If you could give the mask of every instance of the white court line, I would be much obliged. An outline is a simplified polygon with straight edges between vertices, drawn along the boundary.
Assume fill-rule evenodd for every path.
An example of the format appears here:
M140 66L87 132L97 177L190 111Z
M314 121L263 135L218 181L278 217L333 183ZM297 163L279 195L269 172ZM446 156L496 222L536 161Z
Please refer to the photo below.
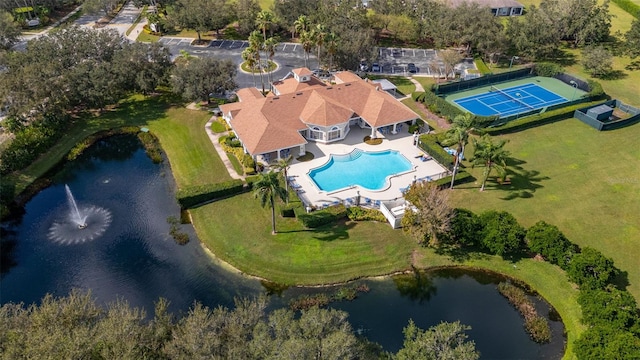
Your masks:
M285 51L287 46L287 44L283 44L283 48L282 51Z

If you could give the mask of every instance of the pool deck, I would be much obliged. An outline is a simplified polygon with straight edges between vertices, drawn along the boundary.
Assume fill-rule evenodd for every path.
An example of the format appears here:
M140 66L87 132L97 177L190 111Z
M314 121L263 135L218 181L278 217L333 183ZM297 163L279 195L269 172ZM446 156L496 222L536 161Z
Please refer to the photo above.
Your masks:
M448 171L434 160L423 161L418 157L425 153L413 144L414 138L412 134L407 133L406 128L397 134L377 135L384 140L380 145L367 145L363 140L365 136L370 135L370 130L357 127L352 127L345 140L327 144L311 142L306 146L306 150L314 154L315 158L311 161L301 162L294 159L288 171L288 176L298 186L297 191L299 196L306 205L321 208L329 205L342 203L346 205L357 204L359 195L360 205L368 205L375 206L375 201L388 201L402 198L401 188L409 187L416 180L429 178L436 180L448 175ZM412 169L399 175L391 176L382 190L369 190L356 186L330 192L321 191L307 174L312 169L320 166L328 162L330 154L348 154L355 148L365 151L378 152L388 150L397 150L407 158L412 164ZM372 200L369 204L366 199Z

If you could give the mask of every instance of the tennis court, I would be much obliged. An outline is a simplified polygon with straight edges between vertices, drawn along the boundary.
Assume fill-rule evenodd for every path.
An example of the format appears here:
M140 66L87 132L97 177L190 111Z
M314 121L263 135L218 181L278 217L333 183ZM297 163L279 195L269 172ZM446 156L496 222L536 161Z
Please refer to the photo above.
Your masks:
M523 84L503 89L492 86L488 92L453 100L457 104L473 114L484 116L489 116L498 115L502 117L518 114L553 105L568 102L568 99L546 89L536 84L530 83Z

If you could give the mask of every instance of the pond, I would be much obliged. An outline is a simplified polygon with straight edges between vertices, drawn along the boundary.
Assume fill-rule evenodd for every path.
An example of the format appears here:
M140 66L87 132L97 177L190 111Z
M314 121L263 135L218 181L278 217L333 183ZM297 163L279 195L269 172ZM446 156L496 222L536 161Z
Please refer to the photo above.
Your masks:
M155 301L161 296L171 301L170 308L175 313L186 311L196 300L212 308L218 305L232 307L234 297L258 295L267 292L260 282L225 269L203 249L190 225L184 225L181 230L189 234L191 241L183 246L177 245L170 235L169 217L179 218L179 208L175 201L174 184L168 164L152 164L135 136L117 136L97 143L75 161L66 165L53 179L53 184L40 192L26 204L24 213L17 222L2 224L4 241L9 245L3 253L3 270L0 285L0 302L37 303L47 292L62 297L73 288L88 289L101 304L123 297L133 306L142 307L151 313ZM393 353L402 346L402 330L411 318L423 329L443 321L459 321L472 327L468 334L484 358L560 358L564 349L563 325L558 321L551 321L553 335L551 344L539 345L530 340L522 325L522 318L495 289L500 277L476 272L449 270L378 280L357 281L370 287L369 293L361 293L355 301L332 303L332 307L347 311L354 329ZM83 237L71 243L51 235L53 225L70 213L65 184L69 186L80 210L89 207L106 210L110 217L104 232L94 238ZM271 307L286 306L293 297L323 291L335 291L335 288L292 288L270 298ZM546 316L551 309L545 302L536 301L540 312Z

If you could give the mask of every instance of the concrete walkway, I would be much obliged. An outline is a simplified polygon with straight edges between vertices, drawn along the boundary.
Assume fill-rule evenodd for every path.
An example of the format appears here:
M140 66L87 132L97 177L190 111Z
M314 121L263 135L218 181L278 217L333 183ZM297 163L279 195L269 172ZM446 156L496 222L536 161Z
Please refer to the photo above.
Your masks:
M415 86L416 87L415 92L424 92L425 90L421 84L416 80L412 77L411 76L410 80Z
M245 180L243 176L238 175L230 161L228 156L220 144L218 139L224 134L215 133L212 131L211 126L212 122L216 121L217 116L212 116L210 120L206 123L205 128L206 132L224 164L230 176L235 179Z

